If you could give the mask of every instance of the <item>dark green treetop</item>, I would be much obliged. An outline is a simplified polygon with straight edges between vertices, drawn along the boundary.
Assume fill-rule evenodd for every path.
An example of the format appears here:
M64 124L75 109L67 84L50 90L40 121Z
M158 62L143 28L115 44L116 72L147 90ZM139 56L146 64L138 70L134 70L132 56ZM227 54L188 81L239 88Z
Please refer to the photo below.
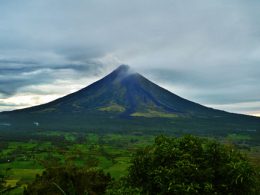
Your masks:
M138 151L133 158L128 177L128 185L137 188L141 189L143 193L148 194L252 194L256 193L255 185L256 179L256 174L253 168L248 161L246 157L237 150L230 146L224 145L212 140L205 139L192 136L187 136L180 138L168 138L163 136L159 136L155 140L154 144Z

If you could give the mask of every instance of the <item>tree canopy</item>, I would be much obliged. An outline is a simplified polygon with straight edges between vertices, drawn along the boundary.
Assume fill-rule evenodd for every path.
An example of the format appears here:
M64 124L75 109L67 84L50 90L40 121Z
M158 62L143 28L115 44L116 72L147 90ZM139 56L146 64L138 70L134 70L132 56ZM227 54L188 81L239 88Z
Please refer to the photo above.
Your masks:
M233 147L221 144L213 140L205 139L192 136L187 136L180 138L168 138L164 136L160 136L155 139L154 144L138 151L132 160L132 164L129 169L128 181L128 185L134 187L141 189L143 193L154 194L250 194L254 193L255 188L256 175L254 169L249 163L246 157Z
M25 189L24 194L33 194L44 195L46 194L51 195L58 194L65 195L63 194L70 195L86 194L93 195L99 195L104 194L107 186L111 179L110 175L105 173L101 170L94 168L82 168L71 166L61 166L57 167L47 168L42 175L37 175L35 181L32 183Z
M37 176L34 182L29 185L25 190L25 194L65 194L69 195L82 194L99 195L97 194L119 195L123 194L128 195L137 194L150 194L148 195L159 194L163 195L172 194L217 194L237 194L235 195L257 194L257 174L254 168L243 154L230 145L222 144L214 140L192 136L186 136L178 138L172 137L158 136L155 140L154 144L138 150L133 156L127 176L117 181L112 179L109 174L106 174L101 170L91 167L82 168L69 165L63 165L47 168L41 176Z

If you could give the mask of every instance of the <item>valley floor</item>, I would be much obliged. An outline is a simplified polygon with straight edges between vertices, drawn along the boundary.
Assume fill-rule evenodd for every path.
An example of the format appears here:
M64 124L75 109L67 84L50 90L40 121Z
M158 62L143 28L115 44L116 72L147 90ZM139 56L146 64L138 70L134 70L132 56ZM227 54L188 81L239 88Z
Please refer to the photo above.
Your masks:
M24 139L8 141L4 140L0 141L0 171L8 176L7 185L12 188L9 194L21 194L25 186L34 180L36 174L41 174L45 167L70 163L81 167L88 166L101 167L105 172L109 172L116 179L122 176L126 175L131 156L137 149L153 143L154 136L150 135L130 134L132 135L112 134L98 134L78 132L67 132L51 131L47 132L39 131L34 134L30 140ZM221 140L222 142L231 143L239 143L239 147L246 153L247 153L255 164L259 164L260 160L260 147L258 146L250 147L244 144L251 137L245 137L241 135L231 134Z

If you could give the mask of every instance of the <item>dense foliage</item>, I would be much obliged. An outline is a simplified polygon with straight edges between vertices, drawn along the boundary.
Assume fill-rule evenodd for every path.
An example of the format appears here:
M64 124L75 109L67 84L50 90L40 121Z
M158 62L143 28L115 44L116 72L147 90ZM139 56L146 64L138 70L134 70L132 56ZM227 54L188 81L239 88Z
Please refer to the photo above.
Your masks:
M143 193L154 194L250 194L254 193L254 189L256 178L256 176L253 168L242 154L233 148L210 140L190 136L186 136L181 138L169 138L162 136L156 138L154 145L145 148L137 152L132 161L132 164L129 170L128 181L127 185L141 189Z
M26 194L65 194L69 195L82 194L98 194L119 195L123 194L127 195L138 194L205 194L257 194L256 183L259 179L259 175L252 166L244 155L230 145L220 143L216 141L192 136L187 136L179 138L160 136L155 139L154 144L138 150L132 158L128 173L125 172L126 177L119 179L113 179L102 171L94 167L99 165L92 160L84 161L85 168L74 165L73 161L66 160L62 163L54 162L50 159L43 165L48 166L41 176L37 176L34 182L28 185L24 192ZM92 145L90 151L96 151L108 158L114 157L107 154L104 147ZM89 154L82 155L77 149L72 152L82 158ZM105 141L100 138L95 140L100 143Z
M71 166L64 167L64 166L53 168L47 168L47 170L43 172L41 176L37 175L35 181L32 183L25 189L24 194L34 194L45 195L45 194L52 195L63 194L73 195L84 194L95 195L104 194L108 184L111 180L110 174L106 174L102 171L94 168L79 168Z

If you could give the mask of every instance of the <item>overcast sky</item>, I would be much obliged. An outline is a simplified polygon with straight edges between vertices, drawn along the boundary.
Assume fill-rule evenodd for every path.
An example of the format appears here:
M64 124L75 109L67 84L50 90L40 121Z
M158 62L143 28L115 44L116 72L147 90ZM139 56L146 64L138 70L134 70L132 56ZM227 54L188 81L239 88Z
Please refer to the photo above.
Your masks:
M105 75L121 64L127 64L154 82L183 97L202 104L229 111L256 115L260 115L260 0L163 0L72 0L0 0L0 111L20 108L44 103L82 88Z

